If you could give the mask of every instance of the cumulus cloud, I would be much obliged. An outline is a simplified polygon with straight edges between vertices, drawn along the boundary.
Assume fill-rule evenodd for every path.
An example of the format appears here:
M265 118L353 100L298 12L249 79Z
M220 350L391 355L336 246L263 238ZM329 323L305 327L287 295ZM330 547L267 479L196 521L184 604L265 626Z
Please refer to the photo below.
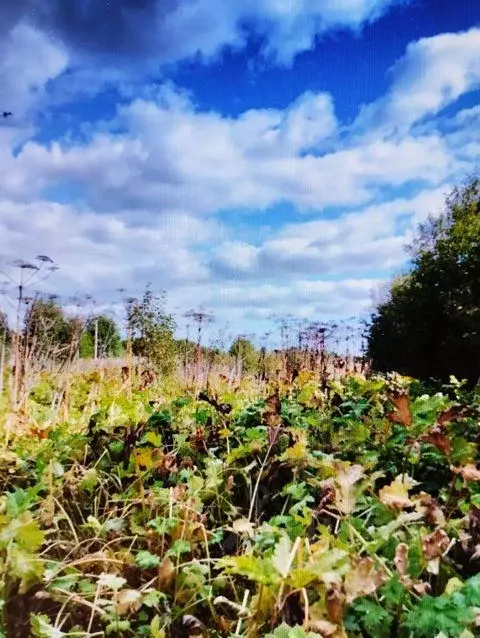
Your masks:
M38 176L38 184L66 182L77 186L86 202L97 210L110 211L125 207L134 211L154 207L160 210L181 208L203 215L231 208L253 208L259 210L284 202L290 202L300 209L317 211L329 206L357 206L374 198L382 187L396 187L420 180L431 186L443 182L452 172L452 159L441 137L433 133L420 136L406 136L397 140L372 140L356 145L336 139L338 126L331 95L309 93L302 95L283 111L272 109L250 110L233 119L214 112L200 112L186 95L167 86L160 90L155 99L139 99L120 109L118 117L84 143L54 142L49 146L27 143L12 163L13 175L16 167L21 167L21 174ZM31 194L36 183L30 183Z
M56 0L3 0L0 10L0 25L3 32L19 21L29 22L45 32L52 33L63 40L68 47L80 52L107 57L120 54L148 56L160 62L170 62L200 54L207 58L216 55L224 46L241 47L247 42L246 24L266 37L265 54L281 63L289 63L296 54L311 47L316 36L336 27L357 29L367 22L377 19L390 8L404 0L300 0L293 2L289 0L195 0L119 0L115 2L88 2Z
M306 91L284 109L253 108L235 117L199 109L191 95L170 84L143 86L141 96L125 94L114 118L94 122L78 136L24 141L32 132L7 121L0 129L0 253L28 258L39 253L50 254L62 267L49 284L61 292L79 290L106 297L119 287L136 290L150 280L157 289L168 289L172 305L184 310L201 302L225 319L234 316L237 323L267 320L273 313L308 317L352 315L369 304L371 288L405 262L404 244L409 240L411 226L441 208L445 194L458 177L472 168L480 149L480 112L477 106L425 122L425 116L437 115L444 106L479 84L473 49L478 29L465 34L440 36L412 44L392 72L392 84L387 96L364 108L353 128L345 128L337 117L332 95ZM68 25L54 23L53 34L63 35L64 45L45 36L48 12L38 18L35 28L21 18L1 43L0 78L17 103L20 119L41 106L54 78L67 83L72 44ZM238 216L243 210L261 226L263 212L284 203L305 216L294 224L279 223L259 234L251 224L248 239L238 229ZM315 32L341 21L334 16L346 2L336 0L303 10L306 17L325 11ZM251 13L264 6L263 18L269 21L269 44L280 56L280 46L275 46L276 21L280 24L280 3L262 1ZM351 26L376 15L386 4L358 0L352 4ZM185 25L202 3L193 0L182 11ZM284 31L285 52L292 4L284 3ZM235 19L232 35L218 34L217 42L240 37ZM177 19L180 7L171 3L167 20ZM110 52L118 45L112 40L105 43ZM215 51L212 38L204 53ZM39 59L30 60L33 44ZM95 76L92 65L84 79ZM16 15L10 13L9 24L15 24ZM399 195L406 187L412 196ZM222 10L234 10L228 2Z
M448 33L422 39L409 45L404 56L391 68L392 85L386 96L364 108L360 114L356 124L360 130L381 132L386 134L404 132L421 119L439 113L442 109L456 101L460 96L476 89L480 86L480 28L473 28L461 33Z
M30 259L39 254L48 254L60 267L54 278L56 290L63 293L76 290L97 295L110 295L120 286L132 290L151 281L157 289L171 289L177 286L202 282L207 278L208 273L199 256L192 248L211 241L214 236L221 236L221 232L213 222L204 223L180 211L165 215L142 226L132 226L123 220L121 215L98 215L91 211L45 201L23 204L2 200L0 204L0 252L4 265L16 258Z
M52 42L46 35L24 24L19 24L0 40L0 85L2 89L2 109L14 110L16 119L12 122L12 126L27 113L33 105L38 107L44 97L45 88L49 81L57 77L66 69L68 62L68 56L61 46Z
M408 228L440 210L448 187L444 186L424 191L410 200L400 199L373 206L329 220L320 219L285 226L258 246L236 241L227 241L218 246L210 264L211 269L218 277L227 279L288 278L294 279L302 276L323 277L333 275L346 275L353 272L358 274L378 270L382 271L401 266L405 261L405 244L410 238L410 230L406 231L404 227L408 221Z

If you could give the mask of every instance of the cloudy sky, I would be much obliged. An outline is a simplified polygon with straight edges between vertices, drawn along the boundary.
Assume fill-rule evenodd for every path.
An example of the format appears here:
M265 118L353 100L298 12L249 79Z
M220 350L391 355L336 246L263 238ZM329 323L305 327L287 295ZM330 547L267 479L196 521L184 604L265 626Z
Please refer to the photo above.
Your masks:
M49 254L61 267L43 286L65 297L74 292L93 294L100 301L116 300L118 287L137 294L147 282L168 293L170 307L180 312L202 305L243 332L264 330L272 315L290 314L309 319L352 316L369 307L373 291L406 265L404 247L415 224L440 209L450 187L477 169L480 150L480 2L474 0L171 0L2 0L0 7L0 111L13 111L13 117L0 118L0 251L2 268L13 258Z

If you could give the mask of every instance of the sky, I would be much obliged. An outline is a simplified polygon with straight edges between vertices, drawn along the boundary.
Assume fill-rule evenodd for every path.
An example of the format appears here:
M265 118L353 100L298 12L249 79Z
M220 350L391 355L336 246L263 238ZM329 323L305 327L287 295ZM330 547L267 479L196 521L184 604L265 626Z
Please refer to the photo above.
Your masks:
M477 171L480 154L480 2L473 0L170 0L2 0L0 11L0 111L12 111L12 117L0 118L0 267L7 271L13 259L49 255L60 267L41 287L65 300L73 294L90 294L104 307L118 302L120 287L134 297L150 282L153 290L166 291L169 308L178 315L202 306L232 331L257 334L268 329L274 317L290 316L309 321L346 318L368 312L379 291L408 266L406 247L417 224L431 214L439 214L449 190Z

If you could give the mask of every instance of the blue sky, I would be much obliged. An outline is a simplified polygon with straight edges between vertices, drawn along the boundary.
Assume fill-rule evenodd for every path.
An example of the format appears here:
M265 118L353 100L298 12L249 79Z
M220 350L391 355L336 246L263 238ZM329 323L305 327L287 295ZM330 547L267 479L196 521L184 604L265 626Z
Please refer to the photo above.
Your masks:
M0 121L0 253L3 266L13 258L49 254L61 267L43 286L65 298L73 292L94 294L100 305L114 302L119 286L137 294L147 282L168 293L170 306L179 313L201 305L215 313L219 327L228 321L233 331L263 332L274 316L291 315L308 320L348 317L368 311L379 289L406 266L405 247L417 222L439 212L450 188L477 169L480 150L480 4L474 0L200 0L123 0L115 3L78 0L66 6L59 0L6 0L0 9L0 110L11 110L15 116Z

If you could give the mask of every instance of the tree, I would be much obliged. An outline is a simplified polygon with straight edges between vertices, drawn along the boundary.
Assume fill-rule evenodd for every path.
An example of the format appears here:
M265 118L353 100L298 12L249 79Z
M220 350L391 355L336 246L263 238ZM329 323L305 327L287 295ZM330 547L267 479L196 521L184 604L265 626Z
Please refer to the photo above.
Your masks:
M63 310L53 297L48 299L36 298L29 302L25 318L22 339L25 350L24 356L36 358L44 357L49 358L67 358L74 333L77 329L76 322L65 317Z
M175 323L172 316L166 312L164 294L155 295L148 286L141 300L131 299L127 305L127 329L132 342L133 354L144 358L163 373L168 373L172 371L175 365L176 345L174 338Z
M394 370L424 379L448 380L451 373L474 384L480 376L480 181L475 177L462 186L454 189L446 199L445 209L439 217L430 216L425 223L419 226L410 249L412 258L410 272L394 281L386 301L380 304L373 316L368 341L368 352L374 367L379 370Z
M117 325L113 319L105 315L99 315L90 318L87 322L86 326L81 338L79 348L81 358L94 358L96 353L98 358L116 357L120 356L122 352L122 342ZM97 351L95 354L95 340L97 343Z
M259 360L259 353L251 341L244 337L237 337L232 344L229 351L231 356L235 357L237 368L238 369L245 373L253 373L258 370Z

